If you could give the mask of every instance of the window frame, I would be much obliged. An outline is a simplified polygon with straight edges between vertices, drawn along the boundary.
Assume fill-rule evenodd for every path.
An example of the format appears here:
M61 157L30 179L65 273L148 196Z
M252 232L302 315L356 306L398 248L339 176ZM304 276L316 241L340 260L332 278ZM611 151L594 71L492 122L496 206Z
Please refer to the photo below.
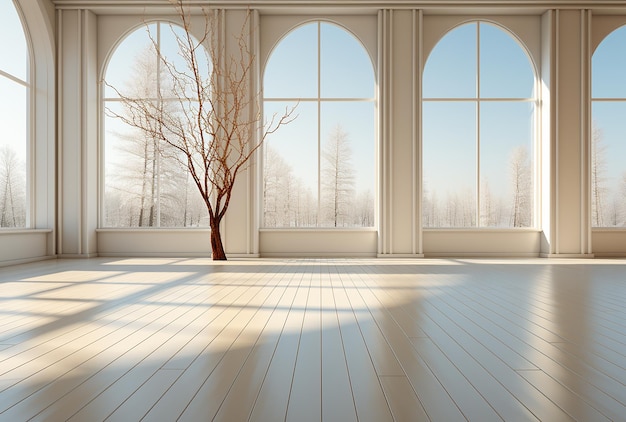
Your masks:
M194 226L180 226L162 225L161 218L161 208L162 194L161 190L162 180L161 164L162 158L160 153L156 153L157 169L155 203L155 224L151 226L115 226L106 224L106 170L107 160L105 151L107 139L106 130L106 113L107 103L124 103L121 99L115 96L111 97L105 95L107 87L103 82L100 87L100 98L101 110L100 114L101 124L100 137L101 141L100 156L99 160L101 168L101 181L99 198L100 202L98 223L99 229L126 230L199 230L209 229L208 218L208 211L203 219L207 220L206 224ZM147 31L150 26L155 25L156 41L157 46L161 52L163 26L174 27L184 30L179 22L165 18L155 18L138 24L134 24L121 34L117 40L111 47L104 61L101 80L105 80L110 65L117 51L130 36L140 31ZM164 104L170 102L178 102L181 98L158 96L150 97L142 97L143 100ZM163 79L159 76L162 64L156 54L156 93L160 92L160 85ZM195 187L192 194L197 194ZM148 38L149 43L153 41Z
M327 103L355 103L359 104L374 103L374 123L372 130L374 145L373 170L377 173L379 172L378 159L379 141L378 118L379 97L377 83L377 70L371 52L361 38L346 24L336 19L318 18L306 18L299 21L281 34L269 50L260 74L261 85L264 86L265 74L273 54L283 41L293 33L308 25L315 24L317 36L317 49L316 53L317 65L317 88L316 97L266 97L264 91L261 99L262 107L262 113L265 114L265 103L315 103L317 115L317 206L316 210L317 220L315 225L307 226L266 226L265 221L265 200L262 187L260 189L259 200L259 212L260 230L291 230L295 229L312 230L371 230L378 226L378 196L377 175L372 187L373 201L373 221L371 226L350 226L332 227L321 223L322 205L322 187L323 153L324 135L321 130L322 112L322 104ZM322 67L321 63L322 49L321 36L323 23L334 26L351 36L360 46L367 57L372 71L373 97L335 97L322 95ZM264 144L259 153L260 158L259 185L263 185L265 174L265 146Z
M476 24L476 69L475 95L471 97L427 97L422 95L420 99L422 115L425 103L442 103L475 104L475 154L474 158L475 184L474 224L470 226L426 226L424 221L424 180L423 153L422 157L421 173L422 194L420 201L422 212L421 230L455 230L459 231L472 230L536 230L540 223L540 179L539 175L540 159L540 119L539 72L529 48L515 32L504 24L493 19L488 19L478 18L462 19L446 29L434 42L424 60L424 65L422 69L422 84L424 84L424 74L431 54L445 37L454 31L466 25ZM530 208L532 213L530 225L521 227L505 226L493 226L481 225L481 188L481 105L491 103L525 104L533 105L532 118L530 130L532 149L528 155L531 161L532 189L531 195L532 203ZM481 23L493 26L505 33L519 46L520 50L526 57L533 76L532 96L524 98L518 97L490 97L482 96L481 89ZM422 154L424 145L423 116L420 126L420 139Z
M25 18L19 4L15 1L11 0L11 4L19 21L23 33L26 57L26 64L25 75L26 79L22 79L0 68L0 78L5 78L12 83L19 85L25 89L25 134L24 145L25 149L24 166L24 198L25 202L24 207L24 224L19 226L11 227L0 227L0 231L4 232L13 231L27 230L35 228L33 218L35 206L34 194L35 190L34 185L34 164L35 160L34 153L34 118L33 120L35 102L33 97L34 93L32 86L35 78L33 60L33 48L30 37Z
M614 232L626 230L626 205L624 208L624 225L595 225L594 220L594 215L596 214L595 205L593 180L594 152L595 145L594 144L594 104L620 104L626 108L626 95L620 97L616 96L610 96L606 97L594 95L593 78L590 78L590 100L589 147L589 217L591 229L595 231L612 231ZM595 68L594 63L594 57L605 41L618 31L623 31L626 36L626 22L625 21L613 28L601 38L592 53L590 59L589 65L592 76ZM624 181L626 184L626 165L621 168L621 176L625 177ZM613 193L613 199L619 196L619 191ZM605 196L604 200L611 198ZM606 152L610 155L610 150Z

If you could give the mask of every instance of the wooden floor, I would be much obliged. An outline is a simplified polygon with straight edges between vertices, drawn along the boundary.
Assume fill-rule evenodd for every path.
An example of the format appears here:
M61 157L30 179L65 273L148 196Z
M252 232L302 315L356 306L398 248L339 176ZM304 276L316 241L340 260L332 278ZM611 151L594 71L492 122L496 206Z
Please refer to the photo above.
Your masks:
M201 259L106 259L50 261L0 269L0 421L175 421L426 421L626 420L626 260L243 260L218 263Z

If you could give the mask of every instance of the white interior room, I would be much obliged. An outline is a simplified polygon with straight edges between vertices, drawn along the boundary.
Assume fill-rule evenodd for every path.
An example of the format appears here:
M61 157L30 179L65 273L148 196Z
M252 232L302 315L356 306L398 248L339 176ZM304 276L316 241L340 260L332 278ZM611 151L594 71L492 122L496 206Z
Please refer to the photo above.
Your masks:
M237 180L221 230L228 261L219 267L212 261L208 213L186 171L165 149L113 115L125 109L119 91L142 92L165 84L152 53L174 51L181 20L169 0L0 0L0 127L0 277L6 309L38 310L35 292L48 282L51 289L72 289L55 300L76 300L95 305L67 315L46 301L39 316L7 312L0 351L6 353L0 372L0 420L78 420L203 419L203 404L215 410L208 420L300 420L306 413L317 420L532 420L615 420L623 417L626 406L626 329L623 310L626 245L626 119L619 113L626 110L626 1L620 0L290 0L188 0L193 36L200 37L207 12L225 58L241 52L233 36L240 35L254 58L247 81L252 102L249 111L265 120L295 105L294 120L268 135ZM338 403L309 412L296 385L309 379L305 372L289 381L288 400L274 414L260 404L273 401L269 382L284 330L276 332L262 378L237 378L251 366L235 365L218 404L195 399L211 388L197 386L178 413L167 413L166 393L155 387L159 382L176 387L181 372L174 364L151 371L146 389L135 388L108 408L103 390L80 399L76 385L65 392L77 405L63 414L63 397L36 398L48 383L68 381L61 375L41 375L37 389L13 387L49 366L29 351L28 341L59 329L67 336L82 317L104 324L101 314L121 319L129 303L188 300L206 304L207 298L193 292L186 277L199 289L205 284L234 289L232 280L252 283L221 305L256 309L318 309L316 322L285 312L281 324L311 325L321 335L312 340L302 327L296 345L309 341L324 353L323 339L346 355L343 367L346 377L336 380ZM233 397L245 397L240 379L259 381L237 418ZM80 286L79 272L87 284L109 277L121 286L133 277L134 287ZM297 281L298 287L286 305L267 287L289 289ZM235 332L266 336L265 327L249 328L255 312ZM320 402L333 403L333 385L320 381ZM154 394L150 407L123 405ZM470 355L477 366L459 364L454 353ZM359 391L354 385L373 381L380 391ZM476 397L454 390L467 381ZM372 372L355 376L363 358ZM476 283L476 291L461 291L461 281ZM349 335L364 347L348 352ZM490 352L507 365L488 366ZM353 309L348 323L342 319L341 307ZM516 345L537 346L514 356ZM325 321L327 307L334 309L334 322ZM261 353L254 345L233 350ZM24 373L30 361L44 366ZM345 398L340 383L353 383ZM432 378L438 387L431 390L423 380ZM495 383L481 384L487 371ZM380 340L386 351L373 352ZM152 320L168 324L165 314ZM354 405L342 414L346 400ZM260 319L274 322L274 313ZM252 137L258 142L262 127Z

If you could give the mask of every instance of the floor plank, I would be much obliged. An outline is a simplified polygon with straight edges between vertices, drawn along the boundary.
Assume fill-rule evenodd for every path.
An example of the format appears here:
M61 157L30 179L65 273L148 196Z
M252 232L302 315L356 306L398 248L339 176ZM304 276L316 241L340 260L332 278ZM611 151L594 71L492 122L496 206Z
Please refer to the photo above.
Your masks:
M307 298L303 321L301 328L296 360L290 389L286 420L297 421L320 421L322 417L321 413L322 405L322 388L321 383L322 377L321 322L321 312L320 278L319 269L314 272L305 273L306 278L303 282L302 287L307 289Z
M298 350L307 301L308 289L298 289L296 296L287 313L285 323L281 330L280 337L271 360L267 368L262 384L252 408L250 419L256 421L272 421L285 420L287 411Z
M338 319L354 401L358 421L384 422L393 420L391 412L372 360L354 314L354 311L342 278L347 279L347 275L338 270L339 276L333 287Z

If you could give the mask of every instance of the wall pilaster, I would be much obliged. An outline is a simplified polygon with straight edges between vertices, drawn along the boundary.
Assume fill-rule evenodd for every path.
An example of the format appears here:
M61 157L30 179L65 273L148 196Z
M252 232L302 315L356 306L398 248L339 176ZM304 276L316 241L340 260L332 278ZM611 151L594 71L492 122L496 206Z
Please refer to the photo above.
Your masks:
M57 248L59 256L89 257L97 253L96 234L98 211L98 144L97 57L97 48L96 15L87 10L57 10L57 69L58 75L57 96L57 194L58 212L57 223L58 227Z
M419 126L421 62L420 35L421 12L416 10L382 10L379 16L380 46L379 50L380 124L380 149L379 153L381 165L379 223L379 256L420 256L422 252L421 247L421 194L419 152Z
M543 115L543 177L542 226L545 235L541 255L551 257L592 257L591 243L589 177L590 137L590 32L591 13L587 10L553 10L544 15L544 66L542 73L544 106Z

